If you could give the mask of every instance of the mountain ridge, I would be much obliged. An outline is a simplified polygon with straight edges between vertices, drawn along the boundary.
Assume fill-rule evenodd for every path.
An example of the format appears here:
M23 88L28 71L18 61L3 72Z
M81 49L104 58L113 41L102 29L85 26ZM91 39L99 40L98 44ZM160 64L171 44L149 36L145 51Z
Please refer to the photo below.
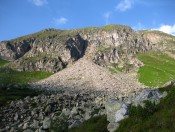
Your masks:
M120 63L123 68L125 64L127 59L132 57L139 52L145 52L151 48L149 41L140 34L136 32L127 26L115 25L107 25L109 26L99 27L100 28L94 27L86 28L70 30L60 30L48 29L28 36L24 36L18 39L10 41L5 41L1 42L0 47L1 51L0 54L0 58L15 61L8 65L14 69L21 71L44 71L55 72L59 71L64 68L68 65L82 57L85 53L90 58L97 64L106 67L113 65L117 65Z

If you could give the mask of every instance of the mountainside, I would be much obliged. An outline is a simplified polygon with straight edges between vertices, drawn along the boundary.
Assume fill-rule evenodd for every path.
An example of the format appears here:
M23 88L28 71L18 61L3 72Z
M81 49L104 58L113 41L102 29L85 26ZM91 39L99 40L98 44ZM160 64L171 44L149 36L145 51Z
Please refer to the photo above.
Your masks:
M165 131L173 131L175 127L169 127L169 123L173 121L174 109L172 103L175 98L175 93L174 89L175 85L175 74L174 70L175 64L175 37L158 31L151 31L147 30L141 31L133 31L130 27L118 25L110 25L102 27L94 27L70 30L64 30L48 29L12 40L0 42L0 119L0 131L68 131L80 131L87 130L88 132L92 130L96 132L102 130L107 131L143 131L148 130L153 131L159 129ZM159 90L150 88L159 88L162 87L164 88Z
M130 27L118 25L110 25L102 27L93 27L81 29L67 30L62 30L50 29L44 30L40 32L8 41L4 41L0 43L0 58L10 60L16 60L8 65L12 68L21 71L43 71L56 72L64 68L68 65L79 59L85 55L87 57L92 60L97 64L101 66L107 67L108 66L125 68L130 69L131 65L136 66L141 65L136 60L134 55L140 52L145 52L152 48L148 40L141 34L131 29Z

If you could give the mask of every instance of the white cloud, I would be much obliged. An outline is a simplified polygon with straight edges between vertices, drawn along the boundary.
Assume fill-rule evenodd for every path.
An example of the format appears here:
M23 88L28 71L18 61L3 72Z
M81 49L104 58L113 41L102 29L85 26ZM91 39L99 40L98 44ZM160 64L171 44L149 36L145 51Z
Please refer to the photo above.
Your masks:
M131 8L132 8L133 4L134 4L134 0L121 0L119 4L116 6L116 10L123 11L123 12Z
M103 14L103 15L105 19L106 25L109 24L109 18L111 14L111 12L107 12Z
M48 3L47 0L28 0L31 2L35 5L38 6L42 6Z
M68 19L64 17L59 17L61 18L54 19L54 23L57 25L59 25L66 24L68 21Z
M173 25L161 25L157 30L170 34L175 35L175 24Z

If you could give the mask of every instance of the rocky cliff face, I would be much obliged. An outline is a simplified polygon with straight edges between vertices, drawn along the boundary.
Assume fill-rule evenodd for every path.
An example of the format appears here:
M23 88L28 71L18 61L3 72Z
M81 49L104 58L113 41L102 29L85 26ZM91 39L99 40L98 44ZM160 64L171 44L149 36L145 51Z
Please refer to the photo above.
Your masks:
M174 43L175 45L175 36L161 32L162 31L150 30L145 30L141 31L138 31L142 34L144 34L145 38L147 38L150 42L152 45L153 49L164 50L174 50L175 48Z
M8 60L15 60L21 57L32 48L32 45L35 39L29 38L31 39L28 39L20 41L6 41L0 42L0 58Z
M69 64L71 64L82 57L86 57L92 60L97 64L105 67L110 66L115 66L125 67L129 65L139 65L139 62L135 59L134 55L140 52L145 52L152 48L148 40L143 35L132 30L130 27L118 25L108 25L108 26L97 28L89 28L70 30L60 30L50 29L44 30L40 32L26 36L9 41L0 42L0 57L4 59L11 60L16 60L9 65L9 66L15 69L23 71L45 71L56 72L64 68Z

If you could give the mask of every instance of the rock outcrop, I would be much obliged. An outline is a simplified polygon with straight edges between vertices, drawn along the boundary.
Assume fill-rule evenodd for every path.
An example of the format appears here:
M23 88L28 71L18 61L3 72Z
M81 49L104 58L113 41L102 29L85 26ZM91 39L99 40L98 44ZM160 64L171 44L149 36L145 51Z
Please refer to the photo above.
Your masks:
M12 61L17 59L21 57L27 52L30 50L31 50L33 43L36 40L32 38L28 39L27 39L16 41L15 40L9 41L4 41L0 42L0 58L7 60L8 60Z
M110 25L102 27L96 28L96 27L80 29L68 30L56 30L52 29L46 30L33 34L19 38L9 41L4 41L0 43L0 57L4 59L11 60L16 60L9 65L9 66L14 69L22 71L45 71L56 72L64 68L68 65L79 59L84 56L89 58L94 61L98 65L106 67L110 66L115 67L130 67L126 69L128 69L132 66L139 66L140 62L136 60L135 54L148 51L151 47L149 41L141 34L131 29L130 27L118 25Z
M142 33L145 37L146 38L147 38L151 44L153 49L160 50L160 51L167 50L175 50L175 45L174 47L175 41L175 36L168 34L165 33L160 31L152 30L143 30L138 32Z

